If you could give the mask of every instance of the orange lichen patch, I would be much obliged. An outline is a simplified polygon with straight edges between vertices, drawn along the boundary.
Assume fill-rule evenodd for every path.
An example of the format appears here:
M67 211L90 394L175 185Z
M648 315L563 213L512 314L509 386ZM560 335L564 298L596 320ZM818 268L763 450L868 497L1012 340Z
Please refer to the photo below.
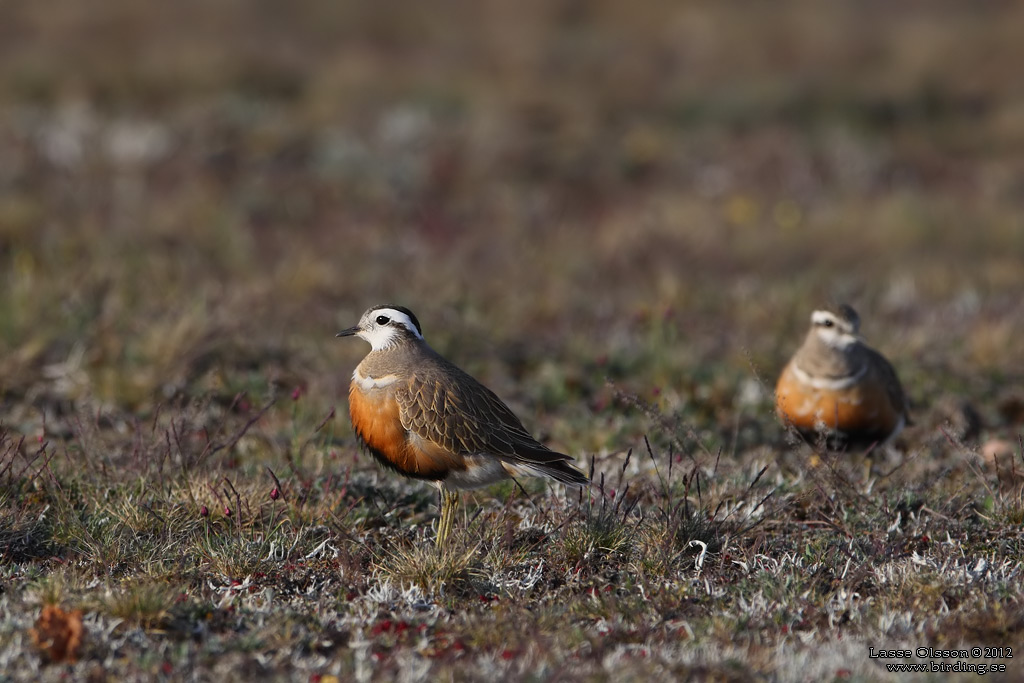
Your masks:
M82 621L82 613L79 609L67 612L55 605L45 605L34 627L29 631L34 644L50 662L73 662L77 660L79 651L82 644L85 631Z
M391 397L383 395L379 401L369 397L354 383L349 392L350 415L355 432L379 462L405 476L430 480L444 479L451 470L464 470L466 466L462 458L436 445L419 439L419 447L410 440L408 432L402 425L397 402Z
M891 434L899 422L900 413L892 403L884 385L879 382L866 381L841 389L830 389L810 386L800 381L788 365L779 380L776 390L776 407L780 418L800 431L807 433L816 431L822 427L852 435L876 438L884 438Z

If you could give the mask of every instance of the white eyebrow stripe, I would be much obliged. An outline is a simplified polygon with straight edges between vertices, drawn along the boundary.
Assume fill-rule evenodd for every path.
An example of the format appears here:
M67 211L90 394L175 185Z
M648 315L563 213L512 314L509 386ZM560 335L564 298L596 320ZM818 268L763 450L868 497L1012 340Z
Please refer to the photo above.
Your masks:
M837 320L836 316L832 312L825 310L816 310L812 313L811 320L813 324L820 324L830 320L835 321Z
M416 326L408 315L401 311L390 308L381 308L373 311L374 318L378 315L384 315L401 324L415 336L422 340L423 338Z

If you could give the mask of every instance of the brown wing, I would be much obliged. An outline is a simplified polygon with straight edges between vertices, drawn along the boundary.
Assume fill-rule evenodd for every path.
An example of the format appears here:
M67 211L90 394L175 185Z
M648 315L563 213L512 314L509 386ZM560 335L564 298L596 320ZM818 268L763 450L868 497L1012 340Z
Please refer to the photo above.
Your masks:
M508 407L492 392L463 371L438 357L437 362L417 369L408 385L396 388L395 397L399 406L402 426L420 437L459 455L488 454L505 457L528 464L547 465L572 461L569 456L553 451L534 439Z
M869 357L869 361L876 370L884 383L888 396L894 407L905 419L907 425L912 424L904 391L894 368L884 356L870 347L865 347Z

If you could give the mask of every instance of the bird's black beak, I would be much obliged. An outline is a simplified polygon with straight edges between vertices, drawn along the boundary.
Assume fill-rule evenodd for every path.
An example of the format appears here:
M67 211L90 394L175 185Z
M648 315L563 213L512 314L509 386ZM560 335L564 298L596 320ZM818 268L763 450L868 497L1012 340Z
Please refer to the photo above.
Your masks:
M354 326L341 331L342 332L336 333L336 337L342 337L355 336L360 330L360 326Z

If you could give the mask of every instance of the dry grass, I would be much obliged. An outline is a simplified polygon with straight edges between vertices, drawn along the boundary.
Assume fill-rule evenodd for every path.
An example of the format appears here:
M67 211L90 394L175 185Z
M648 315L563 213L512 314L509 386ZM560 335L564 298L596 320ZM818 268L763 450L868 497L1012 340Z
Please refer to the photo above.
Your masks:
M192 0L148 8L116 0L99 9L64 0L0 8L0 558L0 669L9 680L106 679L573 680L901 680L867 649L1022 647L1022 632L1024 344L1022 185L1021 10L1015 4L709 3L526 2L507 7L452 0L427 8L301 0L284 12ZM592 468L596 485L582 496L531 480L466 495L450 550L433 551L434 490L381 472L357 448L345 416L347 380L363 349L333 339L369 305L391 301L416 309L430 344L493 387L543 440ZM911 397L914 422L891 459L827 454L783 432L769 402L775 375L799 341L813 305L839 298L858 306L867 338L893 360ZM964 661L1009 665L1008 681L1023 673L1015 658Z

